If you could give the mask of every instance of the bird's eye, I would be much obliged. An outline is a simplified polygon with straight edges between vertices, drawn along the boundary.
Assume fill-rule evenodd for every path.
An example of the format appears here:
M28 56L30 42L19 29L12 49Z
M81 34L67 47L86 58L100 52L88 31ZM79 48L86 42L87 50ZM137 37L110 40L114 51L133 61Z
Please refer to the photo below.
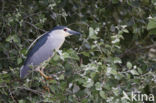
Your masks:
M67 31L67 29L64 29L64 31Z

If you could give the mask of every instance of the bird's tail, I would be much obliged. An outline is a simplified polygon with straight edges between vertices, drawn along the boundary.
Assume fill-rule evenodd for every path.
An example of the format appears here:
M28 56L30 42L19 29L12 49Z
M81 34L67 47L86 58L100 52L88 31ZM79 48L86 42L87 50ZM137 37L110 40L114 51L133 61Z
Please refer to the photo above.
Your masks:
M21 67L20 72L20 78L23 78L21 79L25 78L25 76L29 73L30 69L27 65L25 65Z

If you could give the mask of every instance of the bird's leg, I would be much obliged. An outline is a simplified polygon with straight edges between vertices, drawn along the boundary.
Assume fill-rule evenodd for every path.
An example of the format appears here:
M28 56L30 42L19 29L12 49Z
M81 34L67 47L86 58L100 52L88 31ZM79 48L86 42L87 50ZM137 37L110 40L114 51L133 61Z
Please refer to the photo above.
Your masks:
M50 88L46 86L43 86L44 89L49 93L50 93Z
M53 78L49 76L48 76L45 74L44 73L43 69L45 68L43 67L38 67L37 66L36 71L38 71L41 75L42 76L47 80L51 80ZM40 70L40 68L41 68L41 69Z
M36 71L38 71L41 75L42 76L47 80L52 79L52 78L47 76L46 74L45 76L43 69L45 68L39 69L42 67L38 67L37 66ZM43 86L43 89L47 91L48 91L49 94L50 92L50 88L47 86ZM42 81L45 82L45 80Z
M45 75L43 69L45 68L40 69L40 67L39 67L35 69L37 70L35 71L38 71L41 75L42 76L47 80L53 79L49 76L46 75L46 73Z
M45 69L43 68L40 70L38 70L41 75L47 80L51 80L53 78L51 77L46 75L43 70Z

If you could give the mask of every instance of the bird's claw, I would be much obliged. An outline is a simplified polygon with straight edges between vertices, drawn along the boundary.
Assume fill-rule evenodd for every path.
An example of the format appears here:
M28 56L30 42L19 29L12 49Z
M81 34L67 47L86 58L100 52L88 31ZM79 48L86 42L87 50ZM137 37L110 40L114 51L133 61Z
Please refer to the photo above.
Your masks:
M52 80L52 77L48 76L46 76L45 79L48 80Z

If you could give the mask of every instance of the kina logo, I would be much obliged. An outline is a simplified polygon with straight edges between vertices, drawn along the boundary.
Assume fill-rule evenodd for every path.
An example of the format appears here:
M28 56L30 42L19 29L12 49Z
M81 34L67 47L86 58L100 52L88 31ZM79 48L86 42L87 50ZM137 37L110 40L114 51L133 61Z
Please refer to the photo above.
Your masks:
M155 98L153 94L148 94L150 95L139 93L137 93L131 92L130 95L126 95L128 94L124 91L123 90L123 95L122 99L125 99L131 101L142 101L140 102L147 101L153 101L154 103L155 99Z

